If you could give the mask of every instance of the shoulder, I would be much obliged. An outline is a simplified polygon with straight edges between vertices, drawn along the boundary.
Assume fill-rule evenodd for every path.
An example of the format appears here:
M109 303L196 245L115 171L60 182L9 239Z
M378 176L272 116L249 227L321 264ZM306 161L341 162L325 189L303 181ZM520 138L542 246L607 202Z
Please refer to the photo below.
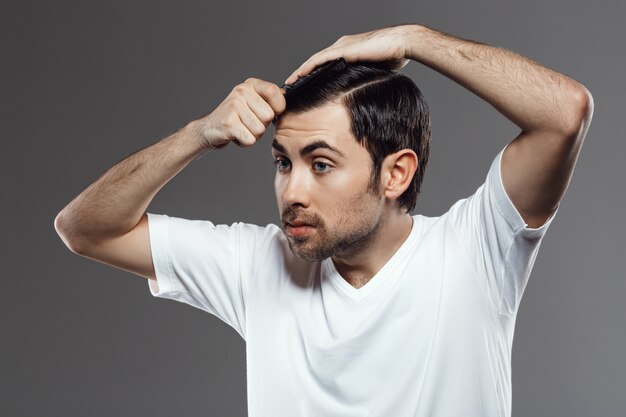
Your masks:
M269 224L262 226L245 222L234 222L230 224L222 223L216 223L212 221L200 219L190 219L162 214L156 214L148 213L150 233L154 236L167 241L172 245L180 245L186 247L192 246L202 250L202 246L226 246L232 249L238 248L243 249L249 248L256 253L264 247L271 247L281 243L284 238L281 228L274 224Z
M281 228L274 224L268 224L263 226L242 222L238 222L228 226L224 226L236 231L237 240L238 245L241 250L246 252L245 254L260 260L275 260L278 258L289 258L292 254L287 240Z

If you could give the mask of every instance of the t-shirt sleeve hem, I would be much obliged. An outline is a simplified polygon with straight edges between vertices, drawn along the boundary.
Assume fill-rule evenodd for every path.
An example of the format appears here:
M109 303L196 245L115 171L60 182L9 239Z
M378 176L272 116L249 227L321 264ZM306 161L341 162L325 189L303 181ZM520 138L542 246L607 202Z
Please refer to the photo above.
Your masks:
M170 259L169 252L168 223L168 216L147 213L150 239L151 254L157 280L148 280L149 288L152 295L156 297L162 297L166 294L177 292L182 292L180 288L175 285L176 282Z

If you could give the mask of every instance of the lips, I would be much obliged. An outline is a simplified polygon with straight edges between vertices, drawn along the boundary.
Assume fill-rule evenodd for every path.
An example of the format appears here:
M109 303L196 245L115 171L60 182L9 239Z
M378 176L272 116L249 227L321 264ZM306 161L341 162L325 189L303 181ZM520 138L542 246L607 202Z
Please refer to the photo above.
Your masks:
M305 236L314 230L314 227L307 223L301 220L294 220L287 223L286 228L287 235L294 238L301 238Z
M311 225L301 220L294 220L287 223L293 227L310 226L312 226Z
M299 241L303 241L313 236L318 228L323 228L323 223L315 213L297 209L290 206L283 211L281 218L285 233L288 237L293 238Z

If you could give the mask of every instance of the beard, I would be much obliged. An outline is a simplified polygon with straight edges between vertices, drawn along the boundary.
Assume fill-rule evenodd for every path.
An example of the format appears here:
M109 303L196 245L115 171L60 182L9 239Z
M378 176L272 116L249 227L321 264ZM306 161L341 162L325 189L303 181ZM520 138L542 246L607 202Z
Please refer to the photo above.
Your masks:
M310 262L321 261L332 256L338 256L347 257L373 245L383 222L382 217L382 207L374 205L373 201L363 201L374 193L369 192L352 202L346 204L344 210L338 210L338 220L333 227L329 228L323 218L315 213L309 212L304 209L297 209L291 206L287 207L281 215L282 229L287 239L289 247L294 255L299 258ZM312 232L306 236L295 237L287 235L286 230L287 223L298 219L314 228ZM353 210L356 206L361 210Z

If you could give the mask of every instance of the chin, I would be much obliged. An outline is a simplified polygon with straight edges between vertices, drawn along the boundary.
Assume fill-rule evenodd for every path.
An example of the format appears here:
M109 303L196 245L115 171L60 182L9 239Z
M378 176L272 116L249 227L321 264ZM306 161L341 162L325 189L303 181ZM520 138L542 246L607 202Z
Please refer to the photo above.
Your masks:
M301 248L297 247L298 243L294 244L291 240L288 239L289 247L292 253L298 258L305 261L312 262L318 262L323 260L329 256L320 255L320 253L314 250L308 250Z

